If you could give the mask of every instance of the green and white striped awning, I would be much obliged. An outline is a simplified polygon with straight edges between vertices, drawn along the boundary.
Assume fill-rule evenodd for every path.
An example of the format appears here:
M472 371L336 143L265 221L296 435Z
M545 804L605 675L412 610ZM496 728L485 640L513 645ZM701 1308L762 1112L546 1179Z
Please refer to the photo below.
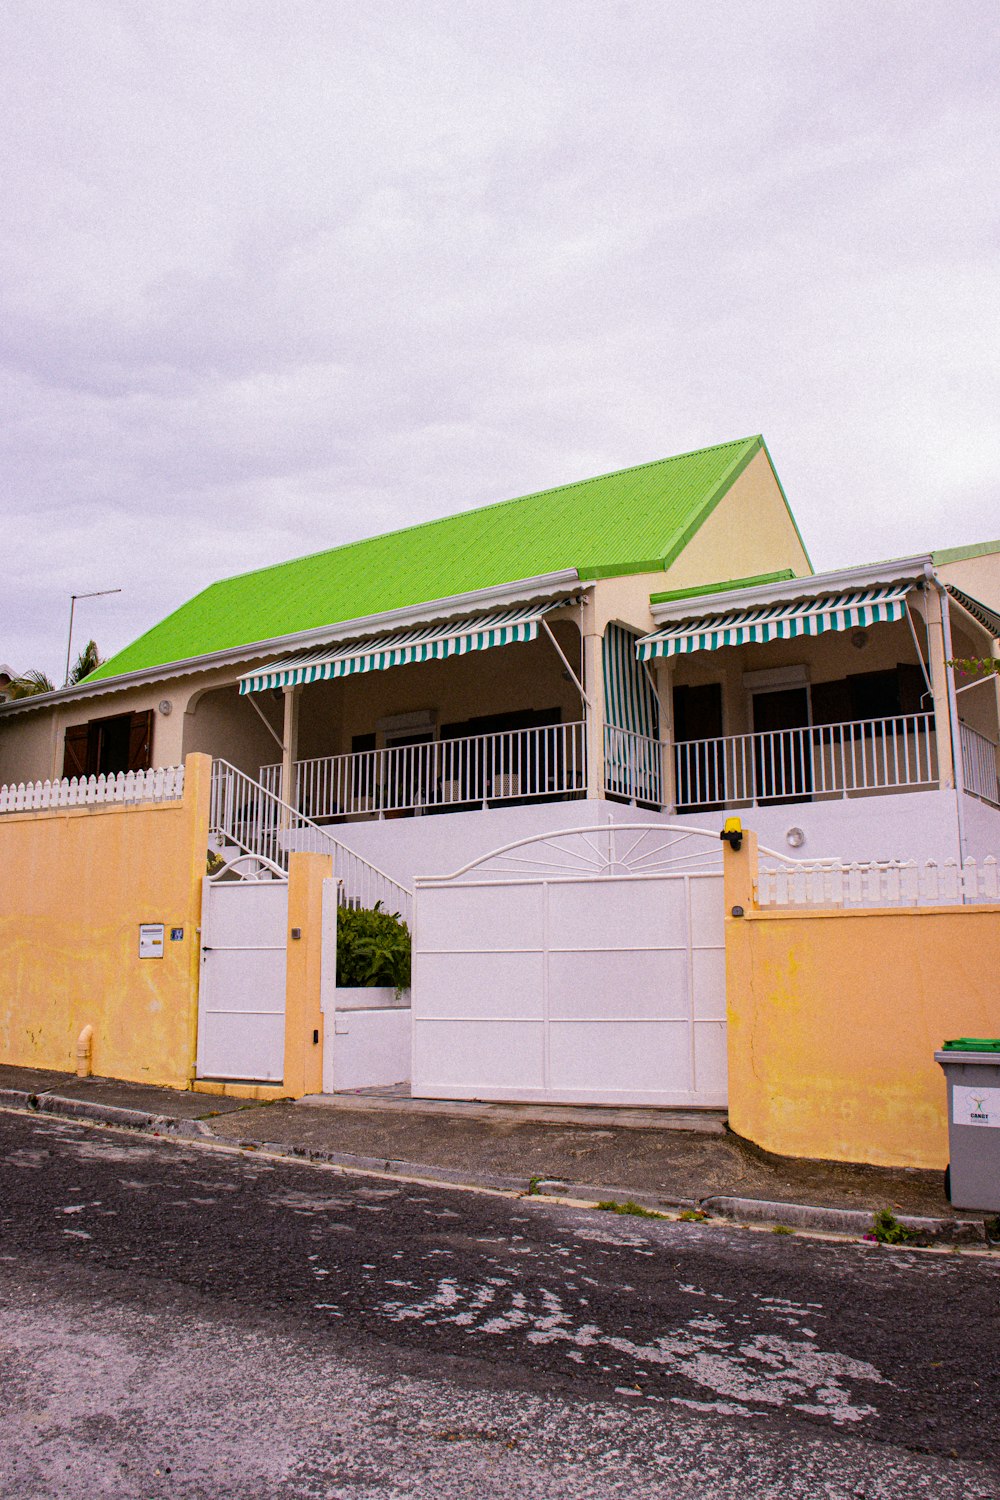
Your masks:
M658 702L647 669L642 668L636 656L637 634L611 622L605 630L602 658L604 679L605 721L611 727L656 740L659 734Z
M412 663L436 660L535 639L542 616L573 601L564 598L514 607L491 614L413 628L360 641L331 643L278 661L241 677L238 684L241 695L386 669Z
M830 631L839 631L902 619L906 610L905 597L912 587L910 581L864 589L816 596L810 599L761 605L734 612L687 619L665 626L641 639L636 650L641 660L804 636L814 636Z

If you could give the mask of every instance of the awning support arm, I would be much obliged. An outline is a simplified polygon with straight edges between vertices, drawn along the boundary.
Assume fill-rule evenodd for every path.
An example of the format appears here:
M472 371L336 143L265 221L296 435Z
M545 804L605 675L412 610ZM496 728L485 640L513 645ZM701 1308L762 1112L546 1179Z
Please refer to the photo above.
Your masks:
M593 700L584 688L582 683L573 669L553 633L547 621L543 616L540 622L569 674L571 679L576 686L584 702L592 710L594 706Z
M987 675L977 679L961 687L956 688L956 696L986 683L995 683L997 674L992 672Z
M284 751L284 741L282 737L274 728L267 719L257 702L253 694L243 695L258 714L268 731L272 736L283 753Z
M913 623L911 611L907 607L904 611L924 678L928 693L932 693L933 691L928 672Z

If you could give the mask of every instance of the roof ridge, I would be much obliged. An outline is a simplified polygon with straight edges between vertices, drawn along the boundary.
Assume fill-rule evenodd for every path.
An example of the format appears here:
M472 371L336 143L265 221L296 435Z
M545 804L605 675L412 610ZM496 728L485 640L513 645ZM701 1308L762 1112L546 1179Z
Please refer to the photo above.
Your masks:
M728 448L740 448L751 442L762 441L761 434L752 434L740 439L728 441L653 460L516 496L471 507L387 531L322 548L257 568L253 568L218 579L201 591L240 579L263 575L297 562L303 562L370 543L416 532L468 515L481 515L493 510L556 494L588 484L672 463Z

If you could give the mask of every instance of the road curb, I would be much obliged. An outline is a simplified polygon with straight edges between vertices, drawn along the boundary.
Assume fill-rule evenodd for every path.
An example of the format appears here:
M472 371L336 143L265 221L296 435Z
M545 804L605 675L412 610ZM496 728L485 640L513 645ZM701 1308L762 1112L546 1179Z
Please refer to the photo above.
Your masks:
M865 1211L720 1195L691 1199L621 1187L574 1183L560 1180L503 1176L442 1167L400 1158L373 1157L252 1138L229 1139L215 1134L209 1121L161 1115L53 1094L0 1088L0 1106L92 1123L113 1125L152 1135L205 1140L239 1149L266 1152L292 1161L320 1163L352 1170L413 1178L426 1183L520 1194L551 1202L567 1199L589 1203L630 1201L656 1212L702 1211L708 1217L739 1223L784 1225L791 1228L856 1237L872 1232L872 1213ZM898 1221L923 1241L986 1244L985 1223L975 1219L945 1219L899 1214Z
M741 1222L777 1224L851 1236L861 1236L872 1232L873 1215L865 1211L723 1196L702 1199L698 1207L707 1214ZM966 1219L946 1219L900 1214L896 1216L899 1223L921 1239L962 1243L983 1243L987 1240L983 1221Z
M97 1123L116 1125L146 1133L175 1135L185 1137L212 1137L212 1132L205 1122L200 1120L153 1114L124 1107L104 1104L94 1101L72 1099L52 1094L0 1089L0 1104L33 1112Z
M248 1149L265 1151L291 1160L310 1161L360 1171L370 1171L417 1178L430 1184L437 1183L452 1186L482 1188L503 1192L529 1194L531 1179L468 1172L460 1169L451 1169L402 1159L365 1156L351 1153L330 1151L314 1148L290 1146L284 1143L250 1139L241 1139L227 1143ZM213 1135L214 1140L225 1144L225 1138Z

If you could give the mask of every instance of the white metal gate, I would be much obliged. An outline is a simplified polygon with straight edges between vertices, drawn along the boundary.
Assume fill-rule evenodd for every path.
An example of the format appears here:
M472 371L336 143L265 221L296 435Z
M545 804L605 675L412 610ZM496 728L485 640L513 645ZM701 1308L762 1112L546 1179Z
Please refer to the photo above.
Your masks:
M571 830L512 844L444 879L417 881L413 985L413 1095L424 1097L670 1106L724 1106L727 1098L724 925L721 849L718 833L637 822Z
M285 1003L288 882L280 870L255 857L243 856L203 883L197 1070L198 1078L281 1083L284 1065ZM246 866L250 873L244 875L239 866Z

